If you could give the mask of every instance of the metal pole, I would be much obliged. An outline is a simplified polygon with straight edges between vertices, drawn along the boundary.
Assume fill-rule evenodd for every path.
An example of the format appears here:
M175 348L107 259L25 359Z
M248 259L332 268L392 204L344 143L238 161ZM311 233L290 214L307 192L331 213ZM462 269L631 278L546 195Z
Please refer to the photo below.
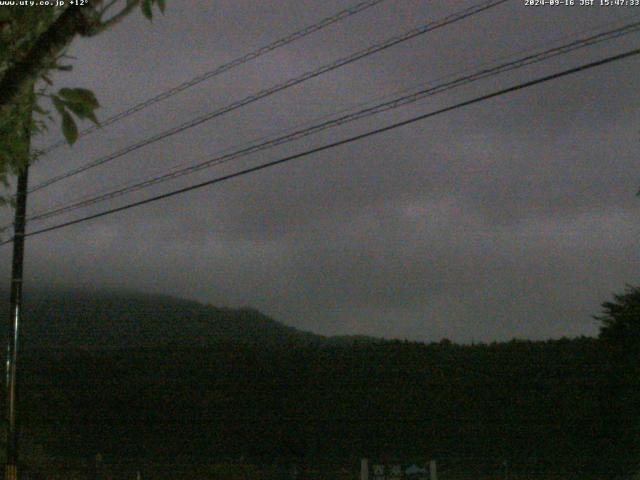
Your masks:
M360 480L369 480L369 470L368 459L364 458L361 459Z
M17 480L18 476L17 468L18 464L18 436L17 411L17 358L19 343L19 331L22 314L22 293L25 223L28 176L28 165L18 174L14 228L12 269L10 299L9 333L7 345L6 370L7 450L5 480Z
M429 463L429 470L430 474L429 476L430 480L437 480L437 467L436 460L431 460Z

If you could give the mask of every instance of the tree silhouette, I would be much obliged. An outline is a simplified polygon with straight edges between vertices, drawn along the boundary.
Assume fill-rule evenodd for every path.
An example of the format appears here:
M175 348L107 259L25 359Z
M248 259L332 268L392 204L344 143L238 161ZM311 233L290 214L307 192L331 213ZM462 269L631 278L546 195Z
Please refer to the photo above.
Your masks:
M634 350L640 348L640 287L636 286L627 285L624 293L620 294L614 294L614 301L607 301L602 304L603 314L593 317L601 322L600 333L600 338L608 343L631 348Z
M601 452L611 459L610 465L615 465L618 473L628 475L640 473L640 412L637 407L640 403L640 366L638 362L638 354L640 350L640 287L627 285L624 293L614 295L614 300L602 303L602 315L593 317L601 322L600 338L605 348L606 375L600 384L600 432L598 436L602 439Z
M49 76L55 71L69 71L73 66L66 64L71 57L66 56L66 50L76 37L93 37L113 27L138 7L147 18L152 19L152 7L157 6L163 13L166 0L89 0L80 7L72 4L68 1L55 6L36 6L29 8L19 5L0 7L0 182L6 183L8 177L19 172L37 157L37 153L30 148L30 141L33 136L45 130L53 118L49 111L37 103L42 100L49 103L60 116L62 131L67 142L72 145L78 137L76 119L97 122L95 111L99 106L97 99L91 91L81 88L63 88L55 92L51 91L52 81Z

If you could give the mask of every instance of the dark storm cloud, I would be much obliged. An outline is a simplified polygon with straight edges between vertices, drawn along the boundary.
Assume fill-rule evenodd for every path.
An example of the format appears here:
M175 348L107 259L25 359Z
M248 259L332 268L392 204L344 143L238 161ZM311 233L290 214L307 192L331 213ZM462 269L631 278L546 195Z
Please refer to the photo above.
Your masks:
M32 239L28 248L28 284L122 287L180 295L222 305L253 305L292 325L324 333L361 333L427 340L445 337L463 341L521 337L540 338L596 333L593 315L599 303L637 277L638 202L636 198L640 75L636 59L471 107L211 188ZM499 8L379 54L161 142L31 197L33 211L69 198L160 173L167 168L205 159L224 149L373 98L378 98L535 46L546 48L555 38L567 39L629 15L630 10L529 8L515 0ZM60 84L89 86L99 93L105 116L347 6L349 2L325 1L179 2L152 25L134 17L100 38L74 45L71 53L77 57L75 73L56 78ZM421 23L472 3L423 0L389 0L386 4L197 87L78 142L76 148L59 151L32 170L34 183L94 158ZM638 35L461 89L373 118L156 188L156 193L328 142L637 45Z

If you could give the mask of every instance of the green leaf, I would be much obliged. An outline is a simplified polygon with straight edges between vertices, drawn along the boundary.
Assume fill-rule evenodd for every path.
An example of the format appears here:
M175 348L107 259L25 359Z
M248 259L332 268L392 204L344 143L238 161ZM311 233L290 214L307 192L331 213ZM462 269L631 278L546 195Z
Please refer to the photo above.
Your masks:
M67 141L70 145L74 144L78 137L78 130L74 120L68 112L64 111L62 115L62 127L63 133Z
M36 103L34 103L33 108L34 111L39 114L44 115L48 114L48 112L49 111L45 110Z
M162 14L164 14L166 6L166 4L165 0L156 0L159 8Z
M85 103L81 103L65 102L65 106L80 118L87 118L96 124L98 124L98 121L95 115L93 108Z
M59 95L69 102L89 105L93 109L99 107L99 103L96 98L93 92L87 89L79 88L69 89L71 88L63 88L58 91Z
M57 96L52 94L51 98L54 106L61 116L62 115L63 115L65 111L65 102Z
M143 14L147 19L152 20L153 13L152 12L152 0L143 0L141 4L141 9Z

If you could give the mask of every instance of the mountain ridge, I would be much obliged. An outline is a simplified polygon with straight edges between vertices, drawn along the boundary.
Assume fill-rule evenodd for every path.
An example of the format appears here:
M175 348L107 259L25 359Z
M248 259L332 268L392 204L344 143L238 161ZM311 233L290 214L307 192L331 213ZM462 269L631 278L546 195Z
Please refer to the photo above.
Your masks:
M326 336L298 329L276 320L250 307L235 308L219 307L168 295L147 293L125 290L92 290L86 289L68 290L58 289L26 292L24 296L24 320L22 324L23 347L29 349L50 348L103 349L126 348L152 348L165 346L182 347L205 347L220 343L260 344L265 346L292 345L347 345L356 342L380 342L385 340L360 335L348 336ZM9 310L8 293L0 291L0 309ZM4 321L0 331L5 339L7 327Z

